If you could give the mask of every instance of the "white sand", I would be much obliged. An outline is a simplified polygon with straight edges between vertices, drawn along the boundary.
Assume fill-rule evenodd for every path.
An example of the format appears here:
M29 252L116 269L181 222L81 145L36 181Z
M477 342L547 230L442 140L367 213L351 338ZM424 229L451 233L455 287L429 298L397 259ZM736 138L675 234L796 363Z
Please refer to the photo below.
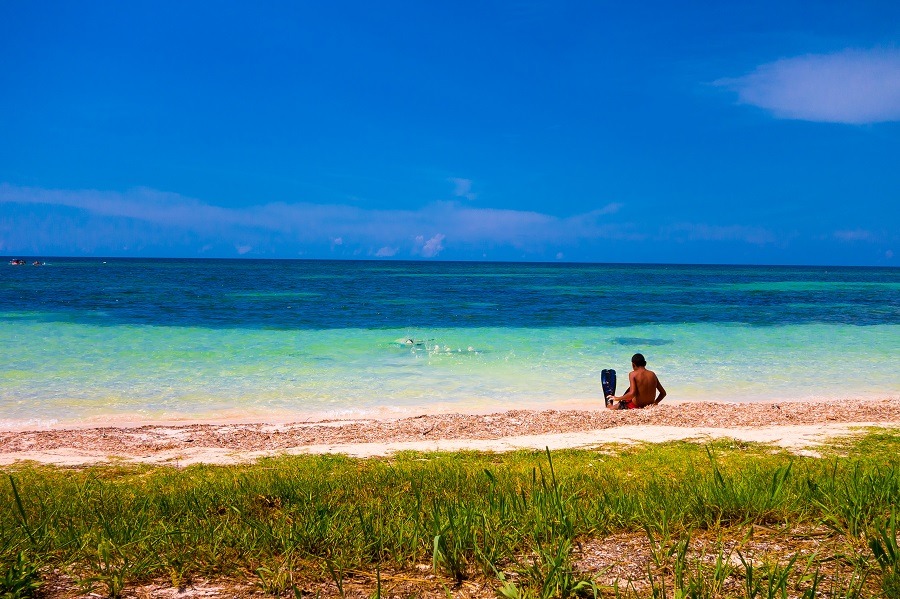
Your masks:
M375 442L310 444L273 450L243 450L224 447L182 447L142 454L112 452L103 449L63 448L48 450L35 449L0 453L0 465L8 465L20 461L30 461L61 466L77 466L108 462L150 463L183 466L200 463L215 464L234 464L278 455L319 454L344 454L357 457L386 456L399 451L450 451L469 450L501 452L523 449L540 450L548 446L550 450L577 448L601 448L613 444L653 443L681 440L705 441L710 439L729 438L741 441L765 443L803 455L815 455L815 449L831 438L859 434L868 428L878 427L900 432L900 422L852 422L742 427L637 426L627 425L587 431L511 436L493 439L434 439L414 441L383 441Z

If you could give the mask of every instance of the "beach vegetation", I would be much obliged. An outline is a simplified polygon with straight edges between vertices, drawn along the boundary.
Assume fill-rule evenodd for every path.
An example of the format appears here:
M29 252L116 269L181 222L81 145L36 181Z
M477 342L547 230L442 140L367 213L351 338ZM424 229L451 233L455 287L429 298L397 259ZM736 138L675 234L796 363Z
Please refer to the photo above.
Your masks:
M16 599L34 597L41 585L38 564L27 557L23 551L19 551L7 564L0 582L0 599Z
M388 458L357 459L336 455L285 456L242 465L173 467L117 464L73 469L21 464L6 468L5 485L0 485L0 588L1 597L26 597L40 589L78 588L110 597L126 596L141 585L185 588L207 580L230 586L232 596L255 593L286 597L453 596L523 598L625 597L684 598L891 597L900 593L900 550L897 537L900 472L894 462L900 443L896 435L873 434L822 449L820 456L799 456L764 445L725 441L703 444L684 442L587 450L496 453L399 453Z

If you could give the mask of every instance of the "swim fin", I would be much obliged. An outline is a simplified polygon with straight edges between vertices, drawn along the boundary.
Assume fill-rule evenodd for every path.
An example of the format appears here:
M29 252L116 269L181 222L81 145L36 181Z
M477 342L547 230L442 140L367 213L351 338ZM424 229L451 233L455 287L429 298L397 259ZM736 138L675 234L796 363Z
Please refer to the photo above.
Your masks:
M604 395L604 399L615 394L616 386L616 371L613 369L605 369L601 371L601 383Z

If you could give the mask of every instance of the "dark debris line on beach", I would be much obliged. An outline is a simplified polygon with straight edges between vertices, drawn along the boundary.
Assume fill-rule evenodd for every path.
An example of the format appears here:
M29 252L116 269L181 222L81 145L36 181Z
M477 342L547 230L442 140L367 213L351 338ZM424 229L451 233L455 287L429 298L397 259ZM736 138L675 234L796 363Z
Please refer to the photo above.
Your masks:
M335 445L377 442L402 442L428 440L491 440L523 435L533 435L600 430L626 425L733 428L778 425L805 425L836 422L900 422L900 399L886 399L877 401L763 403L757 404L692 403L663 405L639 411L610 411L602 409L594 411L536 411L518 410L486 415L445 414L420 416L391 421L375 420L332 422L295 423L277 426L262 424L195 424L172 426L150 425L128 428L73 429L0 433L0 452L44 451L68 448L124 454L148 453L185 448L220 448L247 451L276 450L323 444Z

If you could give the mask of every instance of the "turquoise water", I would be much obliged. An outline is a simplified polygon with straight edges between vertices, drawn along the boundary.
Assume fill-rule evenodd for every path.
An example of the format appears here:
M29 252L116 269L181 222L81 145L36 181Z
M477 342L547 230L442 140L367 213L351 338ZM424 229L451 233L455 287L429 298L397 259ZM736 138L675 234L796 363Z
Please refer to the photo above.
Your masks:
M266 261L116 260L51 260L41 268L3 266L0 287L0 429L116 421L160 421L190 419L279 419L402 415L413 413L602 405L599 370L614 367L624 376L632 353L642 351L673 399L746 401L827 398L863 399L900 396L900 274L894 269L819 269L809 268Z

